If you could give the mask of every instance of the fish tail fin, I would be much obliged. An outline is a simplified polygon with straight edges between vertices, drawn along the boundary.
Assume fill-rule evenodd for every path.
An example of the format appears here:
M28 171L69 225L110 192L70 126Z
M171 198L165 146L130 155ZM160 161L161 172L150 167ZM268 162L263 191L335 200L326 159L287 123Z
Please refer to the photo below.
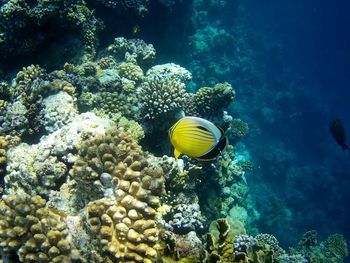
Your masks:
M343 151L350 150L349 146L347 144L343 144L342 147Z
M182 153L175 148L174 151L174 155L176 159L178 159Z

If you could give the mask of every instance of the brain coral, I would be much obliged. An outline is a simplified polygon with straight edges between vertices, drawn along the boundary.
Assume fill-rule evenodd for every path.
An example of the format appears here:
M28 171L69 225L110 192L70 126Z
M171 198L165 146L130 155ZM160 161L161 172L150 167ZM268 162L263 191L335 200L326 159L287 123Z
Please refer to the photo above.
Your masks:
M87 217L89 228L99 238L102 251L109 260L117 260L123 262L152 262L156 255L157 229L155 225L156 210L160 202L159 197L163 190L164 179L162 169L151 167L147 161L141 148L130 134L120 128L108 130L105 135L99 135L83 142L79 151L79 156L73 168L72 173L73 178L81 184L82 190L88 193L90 199L95 198L87 205ZM104 190L104 198L98 199L98 196L91 194L95 191Z

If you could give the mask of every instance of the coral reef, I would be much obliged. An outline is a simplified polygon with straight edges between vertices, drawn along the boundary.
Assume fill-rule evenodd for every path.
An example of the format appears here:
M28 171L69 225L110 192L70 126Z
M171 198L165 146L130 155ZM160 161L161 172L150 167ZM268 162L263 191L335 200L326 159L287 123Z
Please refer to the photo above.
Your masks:
M148 77L146 74L146 81L142 85L140 92L140 97L141 109L146 119L154 120L163 121L170 118L180 111L183 107L186 97L186 92L185 85L181 82L171 77L162 78L157 76L152 76Z
M1 6L0 16L8 8L18 9L18 24L27 12L50 6L56 11L57 5L62 4L62 10L56 21L69 20L63 27L74 25L79 34L83 33L89 56L81 64L66 63L62 69L48 73L41 67L34 65L23 68L10 83L0 81L0 173L4 180L3 194L0 203L0 254L10 263L14 262L10 257L17 257L20 262L198 262L267 263L296 262L341 262L348 254L346 242L341 235L336 234L319 243L314 231L306 233L296 248L285 251L273 235L259 233L256 223L261 210L270 209L269 223L273 225L281 216L284 206L277 201L275 207L262 198L262 207L255 205L249 194L249 172L252 168L249 152L241 139L248 133L248 125L238 117L234 118L225 111L236 96L231 84L211 82L196 91L191 88L192 75L187 69L172 63L153 65L156 53L154 47L139 39L115 38L114 42L94 58L96 19L83 1L38 1L37 6L26 0L9 0ZM209 162L202 162L186 157L177 160L171 157L166 130L183 114L209 118L219 126L228 126L226 134L230 142L218 158ZM193 56L201 57L210 49L225 45L232 32L211 29L215 34L201 43L197 37L192 37L197 46ZM117 11L138 12L148 1L102 1L98 2ZM233 5L231 1L208 1L211 13ZM283 165L288 156L280 156L279 152L265 158ZM203 14L203 1L194 1L193 7ZM161 1L170 8L175 5L173 1ZM52 18L48 13L42 13L48 21ZM10 17L16 13L11 10ZM199 44L204 46L201 52Z
M86 55L94 55L96 51L97 39L96 35L99 25L91 10L87 7L85 1L66 1L62 0L54 1L38 1L34 4L26 0L9 0L0 7L0 34L1 38L0 45L2 51L0 57L1 61L9 57L25 55L30 55L39 50L46 41L53 36L49 33L52 29L59 33L66 30L72 34L76 34L81 40L85 47Z
M74 98L65 92L62 91L54 95L48 96L50 97L45 98L43 102L44 106L42 110L44 125L45 130L50 133L55 131L61 128L72 120L78 112L77 111Z
M4 195L0 203L0 237L1 249L5 254L9 254L17 252L21 262L71 262L78 256L73 246L70 241L70 237L65 225L64 217L45 207L46 201L39 196L30 196L20 190L14 194Z
M101 119L90 113L86 113L81 115L77 115L71 122L48 136L42 138L39 143L30 145L23 143L8 150L7 155L8 159L7 168L7 174L5 178L5 185L7 189L12 189L15 191L18 189L23 189L30 194L47 194L51 191L59 188L62 183L67 176L67 172L68 168L75 160L73 153L77 151L77 147L80 142L84 132L92 134L100 133L112 126L112 122L106 119Z
M109 7L115 9L120 12L134 12L138 15L143 16L148 13L148 10L149 0L97 0L98 2L107 7Z
M125 60L129 62L135 61L143 70L147 70L153 63L156 55L156 52L152 44L146 44L143 40L137 39L131 39L129 40L122 37L117 37L119 38L115 38L113 44L109 45L106 52L114 57L118 60Z
M223 109L229 106L229 105L233 100L235 96L235 92L229 83L222 83L220 84L216 84L213 88L209 87L203 87L198 90L195 94L191 96L188 102L188 108L186 111L191 115L205 117L210 117L219 116L223 113Z
M157 232L155 219L156 209L160 203L159 197L163 190L163 183L162 170L150 167L147 162L140 147L136 143L131 135L120 129L108 130L104 136L98 136L86 141L81 145L78 158L72 170L73 178L79 182L82 191L89 193L88 199L98 199L89 203L87 207L87 211L89 226L92 232L99 237L102 250L117 260L132 260L136 262L151 262L157 253L154 247L157 241ZM94 196L93 191L109 188L113 188L114 194L106 192L104 196L109 195L109 197L99 199L98 195ZM87 187L90 191L83 189Z

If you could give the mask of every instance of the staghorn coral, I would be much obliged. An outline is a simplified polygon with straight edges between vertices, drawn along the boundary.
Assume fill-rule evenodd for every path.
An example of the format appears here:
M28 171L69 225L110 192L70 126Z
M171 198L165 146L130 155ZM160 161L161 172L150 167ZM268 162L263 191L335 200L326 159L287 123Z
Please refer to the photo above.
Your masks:
M58 213L45 207L46 201L39 196L30 196L22 191L18 191L14 194L4 195L0 203L0 242L1 250L6 254L17 253L21 262L70 262L78 257L76 252L70 241L70 237L65 224L64 218Z
M228 107L235 97L235 92L229 83L218 83L213 88L209 87L203 87L198 90L195 94L191 94L187 101L186 106L185 112L190 115L204 117L209 117L222 116L224 108Z
M136 262L151 262L156 255L155 245L157 241L157 232L155 219L156 209L160 203L158 196L162 193L164 180L162 170L158 168L152 168L145 158L141 148L130 134L120 128L108 130L104 136L97 136L83 142L79 151L79 157L73 166L72 173L73 178L78 181L83 191L89 194L86 198L96 200L89 202L87 209L87 217L90 230L100 238L100 244L105 257L111 260L132 260ZM92 191L104 190L105 199L98 192L95 196ZM114 189L110 192L108 188Z

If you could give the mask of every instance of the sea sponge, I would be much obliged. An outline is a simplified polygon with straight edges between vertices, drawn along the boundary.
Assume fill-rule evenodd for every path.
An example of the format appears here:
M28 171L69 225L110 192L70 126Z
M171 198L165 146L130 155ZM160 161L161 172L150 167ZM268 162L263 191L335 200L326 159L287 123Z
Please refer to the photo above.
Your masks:
M50 209L45 207L46 201L39 196L30 196L22 191L18 191L14 194L4 195L0 203L0 244L1 250L7 254L17 253L21 262L71 262L72 258L73 245L70 242L70 238L66 229L64 218L58 213Z

